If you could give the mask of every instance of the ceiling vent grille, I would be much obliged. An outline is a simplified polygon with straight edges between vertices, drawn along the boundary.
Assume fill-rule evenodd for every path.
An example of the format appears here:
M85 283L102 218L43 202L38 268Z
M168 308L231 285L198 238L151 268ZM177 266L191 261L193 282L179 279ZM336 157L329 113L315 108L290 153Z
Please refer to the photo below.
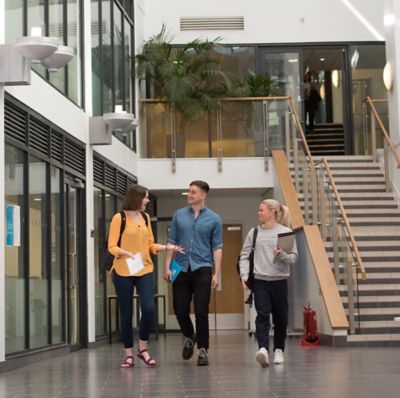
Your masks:
M244 30L244 19L243 15L238 17L180 17L180 31L205 30Z

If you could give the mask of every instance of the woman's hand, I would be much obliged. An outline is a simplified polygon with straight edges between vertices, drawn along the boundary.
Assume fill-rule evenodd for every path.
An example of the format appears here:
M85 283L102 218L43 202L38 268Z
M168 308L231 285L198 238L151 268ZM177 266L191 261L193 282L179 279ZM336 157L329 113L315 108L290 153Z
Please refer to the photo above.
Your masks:
M178 252L182 254L185 254L184 247L183 249L180 245L176 245L168 243L166 246L166 250L170 250L174 252Z
M276 247L278 248L275 248L273 252L274 256L276 256L283 252L283 249L279 248L281 247Z
M247 278L245 277L244 276L241 280L243 289L246 290L244 289L248 289L246 282L247 282Z

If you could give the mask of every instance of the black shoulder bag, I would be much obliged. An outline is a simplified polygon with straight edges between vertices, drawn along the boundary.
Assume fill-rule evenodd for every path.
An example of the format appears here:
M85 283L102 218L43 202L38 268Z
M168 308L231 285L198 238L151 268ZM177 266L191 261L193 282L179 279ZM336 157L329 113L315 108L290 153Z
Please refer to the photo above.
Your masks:
M107 239L107 245L103 249L100 266L108 271L110 271L111 268L115 257L108 251L108 236ZM123 234L126 224L126 217L124 211L120 211L121 219L120 233L118 241L117 246L120 247L122 234ZM144 212L140 212L145 221L145 225L148 226L148 220L147 216Z
M258 231L258 227L257 225L254 229L253 235L252 246L251 251L249 255L249 273L248 278L246 282L246 284L249 289L249 290L253 290L254 284L254 255L256 242Z

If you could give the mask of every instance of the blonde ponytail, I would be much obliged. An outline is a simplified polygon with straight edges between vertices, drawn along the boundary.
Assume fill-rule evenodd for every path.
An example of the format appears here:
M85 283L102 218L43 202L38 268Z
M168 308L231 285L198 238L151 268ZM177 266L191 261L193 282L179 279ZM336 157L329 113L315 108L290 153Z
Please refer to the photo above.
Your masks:
M275 218L277 222L285 226L289 227L290 225L290 213L288 207L279 203L279 202L274 199L266 199L261 202L261 203L266 205L271 212L272 210L275 214Z

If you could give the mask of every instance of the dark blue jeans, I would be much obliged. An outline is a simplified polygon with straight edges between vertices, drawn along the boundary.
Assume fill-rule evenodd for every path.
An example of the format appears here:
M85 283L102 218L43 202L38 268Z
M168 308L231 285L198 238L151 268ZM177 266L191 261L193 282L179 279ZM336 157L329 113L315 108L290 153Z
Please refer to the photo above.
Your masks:
M212 267L202 267L195 271L181 272L173 284L173 305L175 314L182 332L185 337L191 337L194 333L194 327L190 317L190 305L193 297L195 315L197 342L198 348L203 348L208 349L209 345L209 325L208 320L209 306L211 291Z
M267 281L254 279L254 303L257 314L256 321L256 337L258 342L259 348L264 347L268 350L269 346L270 314L272 314L274 329L274 349L280 349L284 350L285 346L285 340L287 335L288 315L288 289L287 280Z
M133 311L133 301L134 287L136 287L140 306L141 314L139 329L139 338L144 341L148 341L154 316L154 276L152 272L139 277L131 276L120 276L113 271L113 281L117 295L120 312L121 324L121 336L125 348L129 348L133 347L133 327L132 323Z

